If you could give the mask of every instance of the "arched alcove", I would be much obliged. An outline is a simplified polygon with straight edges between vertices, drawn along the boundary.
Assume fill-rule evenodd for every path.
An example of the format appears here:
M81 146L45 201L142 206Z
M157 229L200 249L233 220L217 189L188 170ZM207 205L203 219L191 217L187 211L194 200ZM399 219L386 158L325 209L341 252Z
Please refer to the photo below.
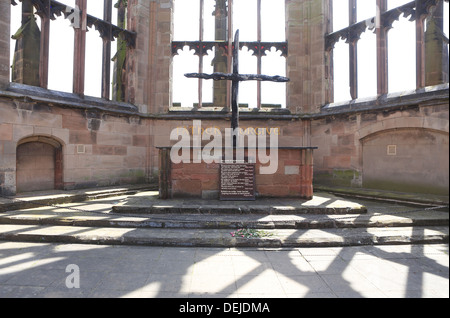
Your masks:
M33 136L21 140L17 145L16 160L16 184L18 193L25 192L55 190L63 189L63 177L62 146L60 142L52 138L39 136Z
M396 191L422 193L448 194L449 179L448 175L449 155L448 133L431 129L417 128L403 128L382 131L366 136L362 141L363 187Z

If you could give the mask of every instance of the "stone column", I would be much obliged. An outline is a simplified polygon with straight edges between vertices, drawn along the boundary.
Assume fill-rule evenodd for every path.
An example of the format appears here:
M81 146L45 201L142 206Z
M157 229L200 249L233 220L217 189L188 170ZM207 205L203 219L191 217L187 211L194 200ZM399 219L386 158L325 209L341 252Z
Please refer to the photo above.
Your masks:
M11 4L10 1L0 1L0 64L0 90L5 89L9 85L10 79L10 23L10 8Z
M40 86L40 80L39 76L41 33L38 26L33 12L34 10L30 0L24 0L22 3L22 20L20 29L11 37L16 40L14 58L12 69L12 81L18 83L34 86Z
M148 51L145 55L146 63L149 66L147 79L144 84L145 96L142 97L147 101L148 108L147 113L164 113L168 112L171 102L172 61L172 52L171 47L173 24L173 0L140 0L140 2L145 2L149 9L150 18L146 20L148 24L146 30L148 41ZM145 70L139 70L141 73Z
M227 41L228 37L228 20L227 5L225 0L217 0L216 5L215 12L212 13L215 17L215 41ZM213 102L214 106L227 107L227 81L214 81L213 86ZM213 62L214 68L214 72L228 73L228 60L226 54L216 44L215 55Z
M149 99L149 82L152 75L151 70L152 66L149 62L149 44L154 40L149 34L149 30L154 22L151 12L151 7L159 0L128 0L128 14L127 29L137 33L136 43L136 47L128 51L126 59L126 72L125 80L127 85L125 101L132 103L139 107L140 112L147 113L150 102Z
M425 85L427 86L436 85L448 82L449 78L449 58L447 46L444 40L445 35L443 31L443 1L440 1L426 20L425 45Z
M15 187L15 166L16 162L15 151L16 151L15 144L13 140L13 125L8 122L9 113L8 104L6 103L0 103L0 194L5 195L14 195L16 190ZM10 1L0 1L0 91L7 89L10 82L10 8L11 4Z
M287 93L288 99L287 104L288 109L293 113L299 114L320 112L320 107L326 104L328 88L328 81L326 77L326 66L325 35L327 31L327 21L329 17L327 16L329 1L325 0L286 0L286 20L287 38L289 46L287 69L287 76L292 80L288 84Z
M116 41L117 41L117 50L116 54L113 58L114 63L113 72L113 77L112 90L113 94L112 99L116 101L125 101L126 83L126 66L127 50L126 41L119 37ZM126 13L127 15L127 1L123 0L119 0L116 5L117 9L117 26L123 29L127 29Z

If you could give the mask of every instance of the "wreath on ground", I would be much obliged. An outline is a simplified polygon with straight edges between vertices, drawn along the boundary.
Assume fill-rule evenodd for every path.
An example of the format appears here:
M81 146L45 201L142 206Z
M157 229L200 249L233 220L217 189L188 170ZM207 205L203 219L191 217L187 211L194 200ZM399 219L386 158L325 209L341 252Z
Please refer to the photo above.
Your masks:
M254 229L248 229L244 228L242 229L238 229L237 231L231 232L230 233L232 237L240 237L249 239L252 238L260 238L273 236L273 234L266 231Z

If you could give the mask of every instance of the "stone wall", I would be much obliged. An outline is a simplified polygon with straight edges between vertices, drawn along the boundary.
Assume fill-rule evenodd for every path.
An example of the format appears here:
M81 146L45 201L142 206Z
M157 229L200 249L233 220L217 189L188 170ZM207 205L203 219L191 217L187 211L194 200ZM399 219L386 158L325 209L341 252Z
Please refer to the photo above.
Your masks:
M3 92L0 101L0 188L3 194L15 194L17 189L17 148L21 143L29 141L42 141L62 147L62 181L64 189L84 188L99 186L156 181L158 174L158 152L156 147L173 145L176 141L169 138L173 130L185 128L192 130L194 120L198 120L198 116L184 116L178 119L177 115L155 116L142 114L130 107L104 103L112 109L79 99L76 103L71 100L76 98L69 93L70 100L46 98L10 92ZM288 115L262 117L249 114L241 117L241 128L255 135L265 134L268 141L271 136L277 136L280 146L307 146L300 121L297 117ZM225 128L230 128L229 116L221 115L214 118L205 117L201 122L203 129L214 128L224 132Z
M316 184L350 187L362 187L401 191L426 192L448 194L448 143L449 125L448 96L446 101L436 100L421 104L414 103L399 105L394 101L391 106L381 109L374 105L363 111L346 111L314 118L311 123L311 143L320 148L316 151L315 162ZM395 146L391 150L396 149L396 153L388 153L388 146ZM397 182L393 182L392 178L396 178Z
M308 146L318 147L314 155L315 184L362 187L385 187L394 167L400 183L392 188L398 190L431 189L430 184L436 185L433 192L441 193L448 190L448 104L444 101L430 97L428 101L418 105L414 102L398 105L394 100L393 105L382 107L370 105L364 110L351 110L335 107L315 116L279 115L267 115L263 118L259 115L241 114L241 128L255 134L265 133L268 140L275 131L281 147L293 146L297 147ZM89 107L68 107L4 96L0 100L0 185L4 193L14 193L16 189L16 174L17 146L29 137L42 137L49 138L60 144L63 150L63 184L66 189L127 183L147 182L158 179L158 150L154 147L163 147L175 144L177 140L171 140L170 135L173 130L185 128L192 131L194 120L201 120L202 130L214 128L222 132L231 125L227 115L214 116L190 114L181 118L176 114L161 116L151 116L123 111L107 111ZM388 146L396 146L396 155L388 155ZM372 177L374 173L386 180L384 184ZM415 184L415 187L405 187L400 184Z
M17 185L16 174L18 156L17 151L19 145L24 142L42 139L45 143L53 143L62 147L62 157L63 189L69 189L123 184L142 183L148 181L147 176L149 140L149 126L145 119L135 116L89 109L81 109L66 107L56 107L49 104L23 101L0 98L0 191L4 194L15 194ZM28 178L22 171L21 179ZM34 170L27 170L31 175Z

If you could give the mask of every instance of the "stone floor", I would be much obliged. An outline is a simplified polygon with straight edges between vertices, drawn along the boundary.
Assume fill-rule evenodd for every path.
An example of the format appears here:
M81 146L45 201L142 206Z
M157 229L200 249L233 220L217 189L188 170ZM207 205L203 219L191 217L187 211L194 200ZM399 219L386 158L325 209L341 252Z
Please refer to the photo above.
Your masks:
M137 297L154 298L253 298L257 299L280 298L449 298L449 247L448 243L438 244L368 245L362 246L267 248L135 246L87 244L0 241L0 298L62 298L66 297L101 298ZM100 222L113 219L120 221L150 217L111 214L112 207L129 201L130 196L138 197L125 189L121 191L93 191L89 196L99 197L95 200L79 202L66 193L49 195L43 194L39 197L31 195L22 196L21 200L52 204L57 196L63 197L57 206L41 206L32 208L27 204L13 203L7 198L0 199L0 203L7 212L0 213L3 222L9 222L8 217L30 223L26 231L42 230L53 226L44 224L49 219L65 222L72 218L67 227L73 235L80 235L77 228L70 224L74 219ZM351 201L368 207L368 213L347 216L362 221L370 219L380 223L382 218L391 217L408 222L434 214L438 221L448 228L448 211L424 211L410 215L402 213L417 208L399 204L356 199ZM69 288L74 281L72 274L79 273L79 288ZM269 215L260 218L284 217ZM0 226L6 228L12 224L4 224ZM339 218L343 215L326 216ZM25 210L14 211L13 207ZM85 196L87 192L75 195ZM178 215L182 220L185 215Z
M64 297L103 298L129 297L164 298L342 298L449 298L449 245L373 246L325 248L263 249L139 247L24 243L0 242L0 297L26 298L35 297L60 298ZM79 288L68 289L75 282L70 275L75 272L68 265L75 265L79 272Z

